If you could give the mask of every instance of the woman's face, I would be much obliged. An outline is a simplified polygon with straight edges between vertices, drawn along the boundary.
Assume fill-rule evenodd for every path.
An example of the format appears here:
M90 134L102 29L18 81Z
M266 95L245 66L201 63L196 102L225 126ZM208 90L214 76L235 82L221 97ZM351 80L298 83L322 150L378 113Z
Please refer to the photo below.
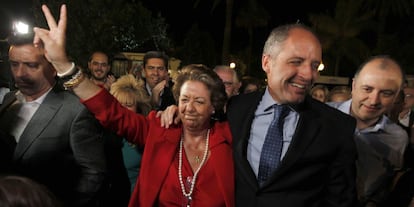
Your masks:
M202 82L196 81L187 81L182 85L178 102L179 114L184 127L188 130L199 130L204 129L209 127L210 118L214 111L214 108L211 102L211 93L206 86Z
M138 108L136 103L131 103L133 104L127 103L121 103L121 105L129 110L137 113L137 108Z

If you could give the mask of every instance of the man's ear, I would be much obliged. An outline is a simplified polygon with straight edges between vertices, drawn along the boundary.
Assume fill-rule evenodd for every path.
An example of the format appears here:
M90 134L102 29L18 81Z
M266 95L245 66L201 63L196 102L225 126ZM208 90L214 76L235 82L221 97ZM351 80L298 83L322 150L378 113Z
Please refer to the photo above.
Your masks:
M271 64L270 58L271 59L270 55L262 55L262 68L266 74L268 74L270 66L268 65Z

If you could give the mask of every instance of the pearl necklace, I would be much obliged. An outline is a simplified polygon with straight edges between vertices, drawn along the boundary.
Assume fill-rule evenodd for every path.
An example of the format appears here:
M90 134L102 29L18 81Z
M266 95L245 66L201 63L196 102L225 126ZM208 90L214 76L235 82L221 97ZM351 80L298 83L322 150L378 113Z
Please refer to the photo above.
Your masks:
M206 144L204 152L203 157L199 166L195 172L193 178L191 182L191 185L188 193L186 192L185 187L183 182L182 173L182 158L183 144L183 140L184 142L183 136L181 137L179 151L179 160L178 173L180 184L181 189L183 194L188 200L187 207L189 207L192 199L191 195L192 195L194 188L197 176L201 168L204 164L207 158L208 152L209 143L209 139L210 129L208 129L206 139Z

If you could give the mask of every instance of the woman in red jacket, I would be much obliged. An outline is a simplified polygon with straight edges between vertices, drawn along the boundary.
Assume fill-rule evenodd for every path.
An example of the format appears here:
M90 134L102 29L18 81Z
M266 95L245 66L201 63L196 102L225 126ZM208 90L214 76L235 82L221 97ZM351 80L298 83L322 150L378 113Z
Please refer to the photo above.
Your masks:
M181 124L166 129L162 126L154 110L146 117L132 113L124 108L105 90L97 89L93 96L87 98L82 95L85 91L92 91L92 85L87 84L87 79L73 89L83 100L88 109L93 112L102 125L115 131L120 137L126 137L129 141L145 147L142 159L140 175L132 196L129 206L204 206L209 207L234 206L234 175L231 145L232 140L227 121L218 121L214 115L223 109L226 99L225 90L220 78L211 70L203 65L188 65L182 69L175 81L173 92L178 102L178 107L181 120Z
M234 175L232 151L231 147L232 139L229 126L227 121L220 120L216 114L221 114L227 99L224 85L215 72L203 65L188 65L181 70L174 82L173 93L178 103L179 115L181 123L167 129L161 126L160 120L156 115L156 111L152 111L147 117L133 112L125 108L106 90L96 85L86 78L82 71L73 66L68 60L65 52L66 6L62 6L59 23L57 25L47 6L41 6L47 20L50 30L38 28L34 30L36 34L34 42L37 45L43 44L47 58L55 67L59 76L63 78L65 87L72 90L95 116L104 127L112 130L129 141L144 147L140 174L131 199L129 205L142 207L163 206L234 207Z

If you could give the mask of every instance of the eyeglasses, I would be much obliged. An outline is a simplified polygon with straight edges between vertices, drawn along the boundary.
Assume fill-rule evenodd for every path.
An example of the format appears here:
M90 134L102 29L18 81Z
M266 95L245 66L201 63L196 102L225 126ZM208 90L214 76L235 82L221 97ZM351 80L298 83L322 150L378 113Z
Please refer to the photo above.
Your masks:
M231 87L233 84L233 82L222 81L224 82L222 83L226 86L224 87Z
M153 70L164 71L166 68L163 66L155 67L157 66L146 66L145 68L149 70Z
M95 66L108 67L108 63L103 63L105 62L99 63L101 62L92 61L92 65Z

